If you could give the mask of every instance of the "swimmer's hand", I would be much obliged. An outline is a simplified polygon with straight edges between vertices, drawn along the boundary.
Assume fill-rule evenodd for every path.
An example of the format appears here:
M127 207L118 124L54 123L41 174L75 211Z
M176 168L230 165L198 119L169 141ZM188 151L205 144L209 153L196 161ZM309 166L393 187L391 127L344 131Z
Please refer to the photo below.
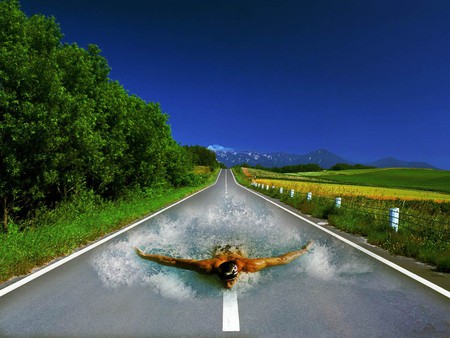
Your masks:
M133 248L135 252L138 256L142 257L144 256L144 252L138 248L134 246L133 247Z
M300 249L302 249L307 251L311 249L311 248L314 243L314 242L315 241L311 240Z

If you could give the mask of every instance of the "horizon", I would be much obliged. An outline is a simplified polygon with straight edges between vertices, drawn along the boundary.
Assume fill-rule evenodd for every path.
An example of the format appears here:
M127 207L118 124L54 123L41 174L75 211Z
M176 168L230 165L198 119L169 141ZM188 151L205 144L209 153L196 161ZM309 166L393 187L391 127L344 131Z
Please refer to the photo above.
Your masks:
M111 68L110 79L119 81L129 92L149 102L158 102L169 117L173 138L182 145L203 145L222 144L230 148L301 154L322 148L358 163L366 163L391 156L405 161L425 162L442 169L450 170L450 139L448 135L450 99L450 44L450 2L435 0L428 2L393 1L339 2L328 0L318 2L250 0L243 2L237 1L133 1L125 7L121 1L80 0L76 2L61 0L49 0L44 3L30 0L20 1L22 9L28 16L39 13L56 18L64 35L63 42L76 43L85 49L89 43L98 45Z
M450 170L437 167L431 163L419 161L406 161L400 158L397 158L392 156L388 156L381 158L374 159L368 162L360 163L362 162L356 162L349 158L345 158L339 154L330 151L326 149L318 149L309 151L305 153L296 153L281 151L263 151L247 149L235 149L227 147L220 145L215 144L205 147L208 149L216 153L219 152L245 153L270 154L274 154L279 153L289 155L300 155L304 156L310 154L319 152L324 151L343 158L345 160L354 164L367 165L373 165L377 162L388 160L393 160L401 162L416 163L421 163L432 166L434 168L421 168L424 169L431 169L445 171L450 171ZM414 169L415 167L403 167L406 168ZM291 164L296 166L296 163ZM297 164L303 164L302 162ZM421 167L417 167L419 169Z

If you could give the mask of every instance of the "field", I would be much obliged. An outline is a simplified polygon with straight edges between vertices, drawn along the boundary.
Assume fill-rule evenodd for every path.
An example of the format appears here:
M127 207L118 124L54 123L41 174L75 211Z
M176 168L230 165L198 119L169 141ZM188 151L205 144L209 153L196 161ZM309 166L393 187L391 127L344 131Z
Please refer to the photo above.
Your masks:
M247 168L247 175L253 178L256 183L267 184L303 192L311 192L323 196L362 196L379 199L426 200L431 200L441 202L450 201L450 172L446 171L423 169L372 169L316 172L291 174L282 174Z
M388 168L386 169L371 169L355 170L333 171L325 171L317 173L304 173L294 174L298 177L319 178L326 180L335 181L340 183L362 185L377 186L397 188L403 188L442 192L450 194L450 171L435 170L429 169L420 169Z
M235 169L236 175L242 184L259 183L265 187L252 185L252 188L290 205L304 213L318 218L327 219L329 224L347 232L366 236L368 242L386 249L393 254L413 257L423 262L434 265L438 271L450 272L450 202L449 171L414 169L381 169L315 172L311 173L283 174L248 168ZM388 217L390 208L400 208L400 213L397 231L392 228ZM340 208L335 205L335 197L342 197ZM308 200L306 196L308 192L312 192L312 199ZM289 195L291 188L295 190L294 196ZM281 194L279 187L285 188Z

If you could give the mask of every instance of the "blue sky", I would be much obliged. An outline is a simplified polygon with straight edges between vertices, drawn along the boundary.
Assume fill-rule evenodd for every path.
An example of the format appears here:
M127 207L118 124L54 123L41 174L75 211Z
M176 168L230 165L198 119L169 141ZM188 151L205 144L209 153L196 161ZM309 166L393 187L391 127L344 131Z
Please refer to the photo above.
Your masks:
M207 145L218 144L235 149L271 152L280 151L302 154L319 149L326 149L355 162L364 163L390 156L409 161L424 161L443 169L450 170L450 1L441 0L363 0L270 1L262 0L136 0L122 1L21 0L22 9L29 15L38 13L55 16L65 36L64 41L86 47L88 43L97 43L112 69L110 77L120 82L130 93L135 94L147 101L158 102L169 116L174 139L184 145Z

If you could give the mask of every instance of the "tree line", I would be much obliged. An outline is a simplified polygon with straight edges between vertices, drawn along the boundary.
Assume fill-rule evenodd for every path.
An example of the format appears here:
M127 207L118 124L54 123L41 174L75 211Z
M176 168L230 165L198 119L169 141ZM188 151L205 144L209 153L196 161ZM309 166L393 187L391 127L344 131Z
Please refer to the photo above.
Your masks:
M314 164L305 164L291 165L280 167L264 167L260 165L252 166L246 163L243 164L239 166L245 167L249 167L262 170L280 173L287 173L306 172L310 172L323 171L324 169L319 166L320 165Z
M204 147L197 145L192 146L184 146L184 147L191 157L191 161L196 165L201 166L208 166L213 169L219 167L226 168L223 164L217 161L216 154L215 152Z
M287 173L310 172L315 172L324 171L325 169L316 164L305 164L291 165L280 167L264 167L260 165L252 166L245 163L240 166L245 167L252 167L256 169L280 173ZM347 170L356 169L372 169L376 167L359 164L354 164L354 165L343 163L337 163L328 170L335 171Z
M105 198L114 199L130 188L150 187L162 183L179 186L192 183L191 169L197 158L193 153L173 140L167 117L158 103L148 102L127 92L120 83L109 78L110 68L99 47L91 43L85 50L76 44L61 43L63 35L55 18L41 15L28 16L22 11L18 0L5 0L0 2L0 154L0 213L2 220L0 230L6 231L9 220L13 217L26 217L37 207L53 207L57 202L84 191L91 191Z
M373 169L377 167L372 166L368 166L360 164L354 164L354 165L343 163L338 163L336 164L330 168L330 170L337 171L345 170L364 169Z

